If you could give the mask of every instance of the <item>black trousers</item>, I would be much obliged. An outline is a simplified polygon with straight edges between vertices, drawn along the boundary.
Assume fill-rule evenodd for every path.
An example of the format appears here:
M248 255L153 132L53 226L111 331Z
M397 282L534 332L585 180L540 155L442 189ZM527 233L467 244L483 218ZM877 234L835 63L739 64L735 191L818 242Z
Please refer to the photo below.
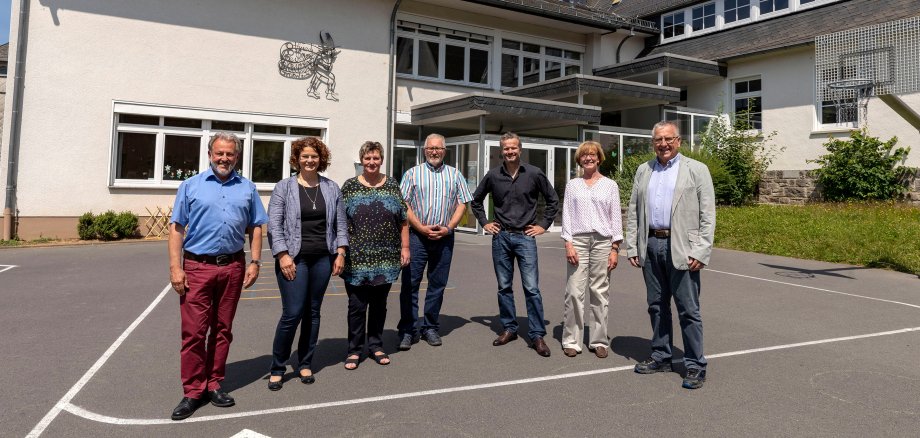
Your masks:
M369 352L383 351L382 335L386 317L386 307L388 295L392 285L388 283L376 286L354 286L346 283L345 287L349 299L348 310L348 355L362 355L366 343Z

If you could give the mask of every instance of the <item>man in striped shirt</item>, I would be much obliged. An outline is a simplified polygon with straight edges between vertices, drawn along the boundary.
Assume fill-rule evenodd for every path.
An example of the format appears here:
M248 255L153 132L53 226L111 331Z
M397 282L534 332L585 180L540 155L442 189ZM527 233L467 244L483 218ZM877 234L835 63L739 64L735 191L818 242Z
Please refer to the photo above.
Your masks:
M426 161L408 170L401 181L401 191L408 207L408 218L410 226L410 245L411 261L402 273L400 300L401 317L398 325L399 349L403 351L409 350L412 344L418 342L420 334L430 346L440 346L442 342L439 333L439 316L444 291L448 278L454 244L453 230L458 226L466 210L465 204L473 199L465 179L456 168L443 163L446 150L444 137L438 134L431 134L425 139L424 153ZM423 318L419 325L418 306L419 286L427 264L428 283Z

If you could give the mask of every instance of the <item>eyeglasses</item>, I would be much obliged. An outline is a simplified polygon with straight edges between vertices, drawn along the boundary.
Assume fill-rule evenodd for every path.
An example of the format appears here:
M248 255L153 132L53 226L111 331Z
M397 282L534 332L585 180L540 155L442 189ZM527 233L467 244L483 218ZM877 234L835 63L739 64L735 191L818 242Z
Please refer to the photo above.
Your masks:
M672 144L676 139L677 141L680 137L679 136L676 136L672 137L656 137L652 138L653 143L661 143L663 142L667 144Z
M425 150L434 152L441 151L445 150L447 148L441 147L424 147Z

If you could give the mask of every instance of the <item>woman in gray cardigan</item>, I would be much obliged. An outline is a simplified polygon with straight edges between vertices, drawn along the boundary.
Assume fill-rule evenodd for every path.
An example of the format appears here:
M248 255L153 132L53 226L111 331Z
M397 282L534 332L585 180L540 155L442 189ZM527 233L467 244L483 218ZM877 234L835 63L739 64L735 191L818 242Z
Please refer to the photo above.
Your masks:
M320 175L328 167L330 156L328 147L317 138L306 137L292 143L290 163L299 173L277 183L269 203L269 240L273 256L276 258L275 271L282 300L282 314L277 326L273 344L273 356L268 386L273 392L281 389L297 326L302 326L298 345L298 372L302 383L309 384L315 381L310 367L318 337L322 300L331 275L340 275L344 266L344 255L348 244L347 223L340 188L336 183ZM305 317L309 310L310 323Z

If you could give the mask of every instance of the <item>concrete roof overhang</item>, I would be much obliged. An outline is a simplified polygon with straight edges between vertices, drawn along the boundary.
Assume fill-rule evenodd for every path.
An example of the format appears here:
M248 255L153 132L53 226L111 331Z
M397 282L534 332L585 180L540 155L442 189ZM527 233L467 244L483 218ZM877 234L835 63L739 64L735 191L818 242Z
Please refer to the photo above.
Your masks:
M609 78L627 78L636 81L656 83L659 71L667 74L668 84L672 86L680 86L703 79L724 78L727 74L727 68L725 63L666 53L645 57L609 66L594 69L594 75Z
M601 107L487 93L478 92L460 95L449 98L417 105L411 107L411 125L441 126L478 132L480 127L480 116L485 116L485 132L494 132L511 130L520 132L524 131L565 126L588 125L596 125L600 123Z
M602 107L604 111L613 111L644 107L680 101L680 89L676 88L624 80L577 74L512 89L505 91L507 95L532 98L550 99L561 102L589 104Z

